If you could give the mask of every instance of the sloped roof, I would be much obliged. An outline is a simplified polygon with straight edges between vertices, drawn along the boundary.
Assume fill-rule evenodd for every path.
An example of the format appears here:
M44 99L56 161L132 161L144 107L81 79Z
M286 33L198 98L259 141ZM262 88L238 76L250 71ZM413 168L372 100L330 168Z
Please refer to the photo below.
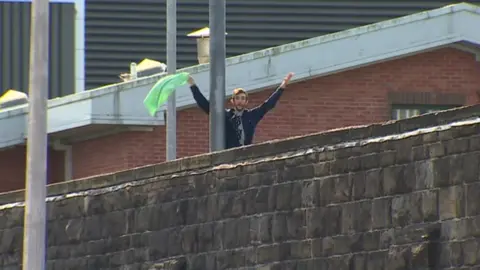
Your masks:
M447 46L454 46L477 53L476 45L480 45L480 33L473 25L480 25L480 8L472 4L461 3L378 23L254 52L227 59L226 72L226 96L232 88L241 86L248 91L258 91L278 84L287 72L295 72L294 80L298 81L339 72ZM73 129L96 125L150 126L161 125L165 122L161 113L155 119L149 116L143 106L143 99L153 85L163 74L159 74L133 81L111 85L48 101L48 131L54 135ZM26 105L0 111L0 148L24 142L27 113ZM208 96L209 74L209 64L203 64L179 70L191 73L204 93ZM186 86L177 90L177 109L195 105L189 90Z

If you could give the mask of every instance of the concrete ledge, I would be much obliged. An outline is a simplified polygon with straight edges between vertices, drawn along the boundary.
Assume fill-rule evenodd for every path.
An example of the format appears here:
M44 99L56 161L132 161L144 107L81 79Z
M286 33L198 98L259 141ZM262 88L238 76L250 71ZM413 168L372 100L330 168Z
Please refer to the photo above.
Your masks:
M169 162L146 166L124 171L54 184L48 186L48 196L60 195L112 186L129 182L142 180L154 177L161 178L168 175L189 171L209 168L220 165L226 165L259 158L315 147L322 147L351 141L399 134L423 128L427 128L447 124L452 122L480 117L480 105L473 105L419 116L407 119L354 127L349 127L280 140L270 141L245 147L188 157ZM24 190L0 194L0 204L24 201Z

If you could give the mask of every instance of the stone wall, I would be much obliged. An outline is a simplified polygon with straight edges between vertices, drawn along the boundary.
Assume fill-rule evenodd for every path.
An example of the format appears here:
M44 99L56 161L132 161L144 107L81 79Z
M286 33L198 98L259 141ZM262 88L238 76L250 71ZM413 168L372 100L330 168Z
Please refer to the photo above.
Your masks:
M480 201L480 180L479 176L480 154L480 109L476 106L396 122L334 131L185 159L105 176L49 186L48 221L48 269L56 270L93 269L168 269L203 270L242 269L282 270L292 269L321 270L420 269L477 269L480 265ZM0 269L20 269L23 227L22 192L3 194L0 218Z

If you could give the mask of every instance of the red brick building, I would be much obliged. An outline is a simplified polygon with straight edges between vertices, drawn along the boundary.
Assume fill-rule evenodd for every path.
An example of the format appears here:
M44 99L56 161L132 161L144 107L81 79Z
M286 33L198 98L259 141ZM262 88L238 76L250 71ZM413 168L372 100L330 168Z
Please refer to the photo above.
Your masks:
M428 15L421 13L394 20L266 50L229 59L227 66L227 92L235 87L242 86L250 92L250 104L255 105L265 100L288 71L296 72L296 80L286 90L276 108L267 115L257 128L255 143L341 127L387 121L451 107L478 103L480 87L480 33L470 26L480 24L480 14L472 6L461 4L453 7L430 11ZM64 181L66 170L70 170L70 177L76 179L165 161L165 125L157 119L158 123L146 124L127 124L130 128L120 129L121 124L106 124L100 121L92 124L52 131L52 147L49 158L49 182ZM190 96L189 89L178 90L177 99L179 106L177 116L177 156L182 157L208 152L208 116L197 109ZM25 146L20 142L0 150L2 178L0 192L24 187L25 163ZM151 85L158 77L138 80L147 80L144 87L138 82L130 82L112 86L113 107L126 106L130 111L147 116L142 107L141 101ZM201 89L208 93L208 64L185 69L196 78ZM66 150L54 150L57 141L68 142L69 155L65 155ZM126 89L133 89L130 98L124 97L124 104L115 91L131 91ZM81 98L76 100L70 97L70 101L58 100L52 108L63 102L70 104L83 102ZM90 108L99 107L101 103L91 103ZM69 125L67 116L62 122L64 126ZM56 112L49 109L49 119ZM89 98L93 99L95 95L90 93ZM115 132L106 132L118 128Z

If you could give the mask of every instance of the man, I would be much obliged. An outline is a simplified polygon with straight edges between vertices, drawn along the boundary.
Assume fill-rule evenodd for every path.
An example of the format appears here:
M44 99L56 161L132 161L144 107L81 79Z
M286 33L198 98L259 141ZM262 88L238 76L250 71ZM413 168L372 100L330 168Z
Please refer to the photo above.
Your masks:
M283 80L279 87L275 91L264 103L259 106L252 109L247 109L246 107L248 103L248 95L244 89L240 88L234 89L230 101L233 107L225 110L225 125L226 149L248 145L252 143L256 127L260 121L270 110L274 108L276 104L293 75L293 73L289 73ZM205 113L209 114L210 105L208 100L204 97L195 83L193 78L191 76L188 81L194 98L197 104Z

